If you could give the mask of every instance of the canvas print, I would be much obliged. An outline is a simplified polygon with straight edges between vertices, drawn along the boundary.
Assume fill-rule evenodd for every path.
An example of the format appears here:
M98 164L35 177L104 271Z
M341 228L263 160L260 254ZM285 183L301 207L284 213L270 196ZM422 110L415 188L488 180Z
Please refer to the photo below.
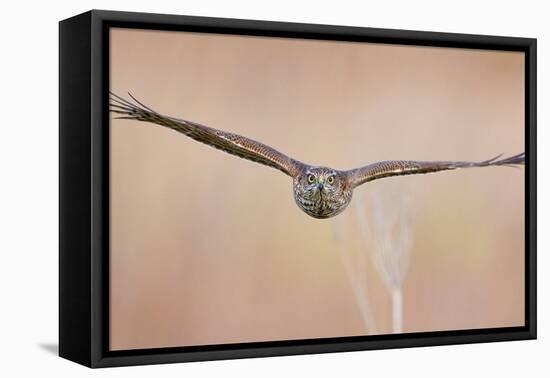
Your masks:
M110 142L109 347L112 351L173 347L513 327L525 326L525 113L525 57L519 52L168 31L110 28Z

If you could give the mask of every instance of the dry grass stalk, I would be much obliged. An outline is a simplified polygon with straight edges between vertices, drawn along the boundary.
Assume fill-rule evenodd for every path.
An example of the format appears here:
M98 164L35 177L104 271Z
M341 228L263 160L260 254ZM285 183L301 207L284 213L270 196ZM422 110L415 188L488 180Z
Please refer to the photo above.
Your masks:
M403 299L402 292L404 280L408 269L412 242L411 219L412 210L409 196L401 194L402 188L395 192L389 187L383 187L384 191L370 190L369 206L366 205L362 195L357 195L355 211L362 234L369 247L369 254L376 270L380 275L392 298L392 324L394 333L401 333L403 329Z
M347 276L353 291L356 303L358 307L366 329L367 334L375 334L377 333L375 320L368 296L367 272L366 261L363 256L357 255L345 240L344 229L349 229L345 223L345 217L334 217L331 223L333 233L333 237L338 246L339 254Z

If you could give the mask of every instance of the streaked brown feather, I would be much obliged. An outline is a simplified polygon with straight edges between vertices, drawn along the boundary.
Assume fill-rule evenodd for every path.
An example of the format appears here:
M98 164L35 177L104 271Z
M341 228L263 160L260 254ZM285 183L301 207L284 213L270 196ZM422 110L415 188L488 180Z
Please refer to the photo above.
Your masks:
M404 160L386 161L377 162L360 168L350 170L346 172L348 179L353 187L358 186L367 182L386 177L430 173L461 168L465 168L495 166L508 166L513 167L525 164L525 154L522 153L508 158L500 159L501 155L491 159L479 162L457 161L408 161Z
M198 141L242 158L275 168L294 178L303 170L304 164L264 144L236 134L220 130L189 121L162 115L143 104L130 94L129 95L134 102L129 101L111 92L110 103L110 111L120 116L116 118L134 120L152 123L172 129Z

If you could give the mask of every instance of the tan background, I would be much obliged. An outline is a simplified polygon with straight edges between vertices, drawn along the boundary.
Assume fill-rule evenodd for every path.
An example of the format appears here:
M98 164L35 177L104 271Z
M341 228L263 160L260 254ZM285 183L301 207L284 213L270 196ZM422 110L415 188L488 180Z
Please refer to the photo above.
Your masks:
M395 196L405 198L412 237L409 268L403 284L404 332L513 326L524 324L524 250L523 169L491 168L380 180L357 189L350 208L333 220L315 220L302 213L293 202L290 179L278 171L225 154L155 125L118 120L111 124L111 349L126 349L325 337L368 334L342 261L343 253L361 263L377 333L391 332L391 305L387 289L369 257L371 246L362 235L357 214L363 210L371 220L369 202L380 201L391 209ZM130 91L157 111L252 137L305 162L347 169L383 159L484 159L502 152L509 154L523 151L523 57L521 53L211 35L118 29L111 32L111 89L120 94ZM338 239L334 229L342 230Z

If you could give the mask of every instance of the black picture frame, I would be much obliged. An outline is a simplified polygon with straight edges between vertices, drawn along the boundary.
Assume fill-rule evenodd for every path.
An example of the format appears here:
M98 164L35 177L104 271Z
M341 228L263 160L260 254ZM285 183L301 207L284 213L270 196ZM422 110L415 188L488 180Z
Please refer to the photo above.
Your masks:
M333 352L531 339L536 337L536 39L336 26L213 18L93 10L59 22L59 157L60 213L59 238L59 356L90 367L100 367L287 355ZM109 46L108 31L110 27L146 29L329 40L517 51L525 53L525 150L526 154L525 209L525 326L517 327L318 339L117 351L108 351L109 319L109 248L109 135L108 130Z

